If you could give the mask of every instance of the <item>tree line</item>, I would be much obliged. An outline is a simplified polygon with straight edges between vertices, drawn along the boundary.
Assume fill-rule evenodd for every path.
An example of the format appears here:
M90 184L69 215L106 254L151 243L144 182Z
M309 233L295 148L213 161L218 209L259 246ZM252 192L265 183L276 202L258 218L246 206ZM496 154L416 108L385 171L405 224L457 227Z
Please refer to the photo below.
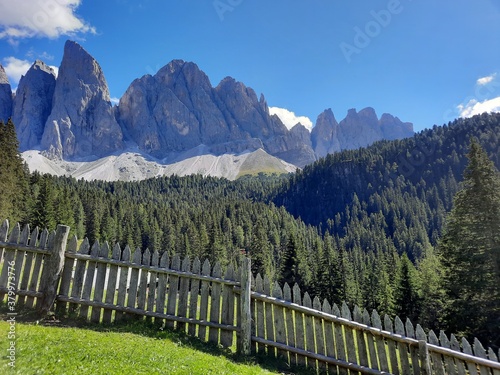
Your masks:
M490 160L489 168L494 171L494 163L499 163L498 145L499 115L482 115L425 131L408 140L378 143L368 148L331 155L293 175L245 177L234 181L197 175L185 177L160 177L138 182L112 182L76 180L72 178L29 173L18 152L14 126L11 121L0 126L1 164L0 217L53 229L59 223L67 224L78 238L121 243L144 250L148 248L218 261L224 266L236 262L243 248L252 259L253 272L265 274L281 283L299 284L303 290L336 303L346 301L350 304L409 319L431 329L444 329L469 336L474 335L497 346L500 332L492 328L500 315L498 289L492 282L498 279L498 253L481 250L484 259L497 259L488 269L476 268L475 278L465 290L450 291L468 260L443 254L459 252L451 240L464 237L448 225L447 215L458 203L454 196L468 186L462 175L472 158L471 135L487 150L479 164L484 165ZM454 314L471 307L459 304L464 291L474 293L481 287L486 288L475 301L475 311L484 318L473 317L479 324L458 324L465 316ZM419 144L434 150L425 154L425 163L414 163L412 173L402 173L398 166L404 154L408 161ZM482 199L490 207L497 207L492 202ZM474 251L472 235L469 251ZM487 298L488 307L480 308ZM491 188L488 194L496 200Z

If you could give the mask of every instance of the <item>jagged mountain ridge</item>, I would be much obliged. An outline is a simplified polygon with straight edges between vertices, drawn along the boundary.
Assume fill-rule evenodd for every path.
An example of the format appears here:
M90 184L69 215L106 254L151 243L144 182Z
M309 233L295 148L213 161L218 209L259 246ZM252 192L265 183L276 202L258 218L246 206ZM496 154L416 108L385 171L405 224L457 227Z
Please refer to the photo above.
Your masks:
M311 134L301 123L288 130L278 116L270 115L267 103L263 95L258 98L254 90L228 76L213 88L207 75L191 62L173 60L154 75L146 75L133 81L116 107L112 106L106 80L98 62L77 43L67 40L58 77L41 61L36 62L22 79L14 99L4 70L0 68L0 119L5 120L12 115L18 131L22 151L38 149L51 159L74 160L91 157L104 157L125 151L130 144L137 146L141 152L160 160L202 146L212 155L235 154L261 150L296 166L302 167L329 153L368 145L378 140L402 138L413 135L412 123L402 123L397 117L385 113L379 120L373 109L367 108L359 112L350 109L346 118L338 124L330 109L321 114Z

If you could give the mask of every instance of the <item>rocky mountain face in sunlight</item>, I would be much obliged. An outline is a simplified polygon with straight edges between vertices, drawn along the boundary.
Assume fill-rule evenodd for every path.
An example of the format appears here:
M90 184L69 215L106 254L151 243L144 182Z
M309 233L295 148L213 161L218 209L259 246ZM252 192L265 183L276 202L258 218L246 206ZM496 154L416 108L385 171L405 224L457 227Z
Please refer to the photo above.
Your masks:
M110 99L108 87L103 73L97 61L75 42L67 41L65 47L64 54L56 84L53 99L52 111L46 123L41 142L41 148L47 150L49 155L60 158L68 158L83 157L91 155L102 156L108 155L123 148L123 137L121 129L115 118Z
M357 112L353 108L339 124L330 108L319 115L315 126L311 133L300 123L289 130L277 115L270 114L268 105L263 95L258 96L253 89L230 77L224 79L214 88L207 76L196 64L175 59L153 75L146 75L133 81L116 107L112 106L106 80L98 62L76 42L68 41L65 46L64 54L57 79L51 68L40 61L36 62L21 80L14 99L4 70L0 68L0 120L12 116L17 129L22 151L39 149L49 158L70 161L89 157L98 158L120 153L134 147L157 160L167 161L180 154L201 147L210 155L238 154L260 150L300 168L329 153L366 146L378 140L403 138L413 135L412 123L402 123L397 117L384 113L379 119L371 107Z
M12 118L16 127L21 149L26 150L31 149L40 144L45 127L46 122L52 110L52 104L53 96L56 84L56 77L55 73L51 68L41 61L37 60L20 80L13 103Z

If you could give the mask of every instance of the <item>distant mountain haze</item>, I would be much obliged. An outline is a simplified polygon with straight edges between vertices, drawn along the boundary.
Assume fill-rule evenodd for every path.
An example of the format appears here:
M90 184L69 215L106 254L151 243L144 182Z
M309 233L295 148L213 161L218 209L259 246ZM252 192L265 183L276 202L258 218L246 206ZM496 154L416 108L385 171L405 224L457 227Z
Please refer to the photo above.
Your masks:
M270 110L264 96L258 97L254 90L230 77L225 78L214 88L207 75L191 62L173 60L154 75L146 75L133 81L115 107L112 106L108 86L99 63L78 43L67 40L57 78L52 68L38 59L21 79L16 95L12 93L4 68L0 67L0 121L12 117L17 129L21 151L38 150L48 159L63 161L80 161L86 158L102 158L136 149L144 156L166 163L173 157L201 147L209 155L239 154L261 150L269 155L301 168L330 153L365 146L382 139L398 139L413 136L413 125L389 114L384 114L378 119L374 109L366 108L358 112L352 108L340 123L329 108L318 116L315 126L309 131L301 122L290 127L290 112ZM280 119L279 112L289 117Z

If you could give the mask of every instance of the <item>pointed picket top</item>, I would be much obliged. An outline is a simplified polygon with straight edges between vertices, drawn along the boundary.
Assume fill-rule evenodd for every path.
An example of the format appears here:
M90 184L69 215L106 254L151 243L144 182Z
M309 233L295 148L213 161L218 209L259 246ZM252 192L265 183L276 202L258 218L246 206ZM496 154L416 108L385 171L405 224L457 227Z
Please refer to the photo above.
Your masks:
M464 338L462 338L462 344L463 352L467 354L473 355L472 348L469 342Z
M322 311L328 314L332 314L332 309L330 304L328 300L326 299L324 299L322 307Z
M321 304L320 300L318 296L315 296L313 300L313 309L320 311L321 311Z
M474 338L474 352L475 356L482 358L487 359L487 356L486 351L480 341L476 338Z
M280 286L276 280L273 285L272 296L273 297L274 297L281 300L283 299L283 295L282 290Z
M152 266L157 267L159 266L159 254L157 250L154 250L152 256Z
M142 261L142 253L140 248L136 248L132 262L134 264L140 265Z
M203 264L202 270L202 274L205 275L209 276L211 272L211 265L208 259L205 259L204 263Z
M127 262L129 262L131 258L131 250L129 246L130 245L126 245L126 246L121 255L121 260Z
M224 275L224 279L229 280L234 280L235 277L234 273L234 269L232 265L230 264L227 269Z
M342 304L341 311L341 317L350 320L352 320L352 315L350 310L348 306L345 302L345 300Z
M454 334L451 334L450 342L451 348L451 349L457 351L461 351L460 343L459 342Z
M341 315L340 309L339 309L338 305L334 303L334 305L332 307L332 314L335 316L340 317Z
M406 326L406 336L410 338L415 338L415 332L414 327L411 321L407 318L405 326Z
M112 259L116 260L120 260L121 253L122 253L119 243L116 243L113 248L112 255Z
M353 320L359 323L362 323L362 312L359 306L355 305L353 311Z
M367 308L363 309L362 322L364 324L368 326L371 326L371 319L370 315L366 309Z
M415 331L415 335L417 340L423 340L427 342L427 335L426 335L424 330L423 329L420 325L421 324L417 324ZM436 339L437 341L437 336ZM435 337L435 334L434 335Z
M18 244L17 243L19 242L20 234L20 226L17 222L9 236L8 243Z
M142 259L142 265L149 266L150 264L151 258L151 254L149 249L147 248L144 253Z
M175 254L172 259L171 268L173 270L180 270L181 268L181 261L180 256L179 254Z
M169 256L167 251L164 251L161 256L160 261L160 268L164 268L168 269L169 265L170 265L170 261Z
M200 274L201 270L201 263L199 258L197 257L196 257L193 262L192 273L195 274Z
M285 301L292 302L292 292L290 287L289 284L285 282L283 289L283 298Z
M489 346L488 353L488 358L493 361L498 362L498 357L494 350L490 347Z
M311 298L308 292L305 292L303 300L303 306L310 308L312 307L312 303Z
M39 232L39 228L37 227L35 227L30 236L29 246L35 247L37 243L38 239ZM2 232L0 228L0 242L2 239Z
M191 266L191 262L189 257L187 256L186 255L182 262L181 270L184 272L190 272Z
M99 256L103 258L109 259L109 255L110 251L109 245L107 241L105 241L104 244L101 245L101 250L100 248Z
M259 272L259 274L257 274L255 281L255 288L257 293L261 293L261 295L264 291L263 285L263 281L262 277Z
M45 228L41 233L40 237L40 241L38 247L42 249L46 249L49 236L49 233L47 229Z
M296 283L295 283L292 289L293 297L293 302L298 305L302 305L302 301L301 292L299 285Z
M212 272L212 276L216 278L221 278L222 276L222 271L221 267L220 262L216 262L215 266L214 267Z
M394 330L393 323L390 317L386 314L384 314L384 329L389 332L394 333Z
M29 241L30 229L29 224L26 224L23 229L21 233L19 243L22 245L27 245Z
M450 341L446 335L444 331L441 330L439 336L439 340L442 347L450 349Z
M74 234L68 243L66 251L67 253L71 253L73 254L77 252L77 248L78 244L77 238Z
M0 227L0 241L5 242L7 238L7 236L9 229L9 223L8 219L5 219Z
M396 315L395 322L395 333L402 336L405 336L405 330L404 325L401 319L397 316Z
M270 281L267 275L265 275L264 278L264 288L263 290L265 295L271 296L271 286Z
M85 238L81 244L79 250L78 249L78 254L87 255L89 255L90 251L90 246L88 238Z
M99 256L100 252L100 247L99 242L97 239L91 249L90 256L93 258L97 258Z
M428 339L429 343L435 345L439 346L440 345L439 342L437 335L435 334L433 330L430 330L428 335ZM420 326L418 324L417 326L417 331Z
M382 324L380 316L376 310L374 309L372 312L372 319L373 327L377 328L378 329L382 330Z

